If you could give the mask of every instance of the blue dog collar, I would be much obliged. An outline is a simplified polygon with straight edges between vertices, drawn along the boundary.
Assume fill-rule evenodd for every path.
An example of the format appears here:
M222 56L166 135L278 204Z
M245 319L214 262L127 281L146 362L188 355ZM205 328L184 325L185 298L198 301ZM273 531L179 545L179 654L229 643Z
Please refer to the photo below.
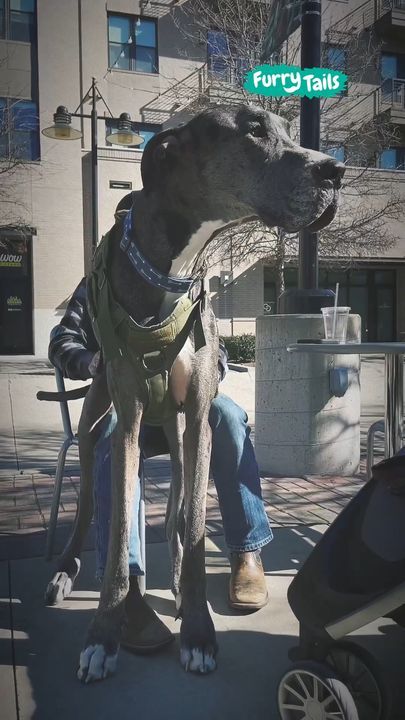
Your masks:
M172 276L164 275L154 268L140 251L131 238L132 226L132 210L127 212L124 221L124 232L120 243L120 247L127 255L133 266L145 281L154 286L173 293L183 294L187 293L195 282L195 278L177 278Z

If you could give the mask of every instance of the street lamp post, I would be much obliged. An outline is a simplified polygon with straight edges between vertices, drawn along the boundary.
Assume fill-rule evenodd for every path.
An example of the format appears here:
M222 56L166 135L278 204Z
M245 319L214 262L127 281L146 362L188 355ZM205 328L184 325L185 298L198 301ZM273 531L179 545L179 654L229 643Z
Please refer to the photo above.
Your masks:
M299 241L298 272L298 289L288 289L279 297L279 312L284 314L299 313L319 313L321 307L333 304L334 294L332 290L318 288L318 234L304 229L300 234ZM321 67L321 0L303 0L301 7L301 68ZM300 143L303 147L314 150L319 150L320 144L320 102L319 98L302 97L300 113Z
M54 125L41 130L43 135L58 140L73 140L82 138L82 132L72 127L71 122L71 117L86 118L91 120L91 186L92 208L92 250L96 248L98 241L98 145L97 126L98 120L111 121L117 123L117 129L110 132L106 139L114 144L125 146L138 146L143 143L143 138L132 130L130 116L126 113L122 113L119 118L114 118L98 87L95 78L92 78L92 83L89 90L81 101L74 113L69 113L65 106L59 106L54 115ZM97 99L102 100L109 113L108 117L97 115ZM78 112L88 98L91 98L91 115Z

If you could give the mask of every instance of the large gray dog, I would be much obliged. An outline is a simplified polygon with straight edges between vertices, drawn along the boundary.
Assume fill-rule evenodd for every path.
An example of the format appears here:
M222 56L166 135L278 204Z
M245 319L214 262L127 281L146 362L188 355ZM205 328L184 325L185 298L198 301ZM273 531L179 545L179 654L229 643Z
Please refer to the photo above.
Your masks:
M161 274L180 277L191 273L198 255L219 228L258 216L268 227L279 226L292 233L306 227L315 231L329 224L335 215L344 166L325 154L301 148L289 138L286 121L257 107L243 106L206 110L183 126L154 136L144 151L142 163L143 190L134 194L131 237L140 251ZM204 302L201 311L203 344L196 342L196 323L190 327L186 341L170 369L170 391L181 412L164 425L171 452L173 477L166 518L167 532L172 561L172 587L181 619L181 662L185 669L202 673L215 670L216 639L206 600L204 542L206 496L210 459L209 407L217 391L218 338L215 318L208 302ZM92 514L93 452L101 421L113 402L118 419L112 442L113 505L107 564L99 604L80 657L79 678L88 682L104 678L115 671L125 599L129 588L128 567L129 520L139 456L139 431L147 399L125 354L106 362L106 372L94 381L86 397L79 426L81 477L80 501L73 534L59 565L59 572L72 575ZM120 245L125 227L122 220L110 230L111 250L108 266L108 279L115 298L139 325L159 320L171 313L178 296L150 284L138 274ZM184 500L185 538L180 538L179 525Z

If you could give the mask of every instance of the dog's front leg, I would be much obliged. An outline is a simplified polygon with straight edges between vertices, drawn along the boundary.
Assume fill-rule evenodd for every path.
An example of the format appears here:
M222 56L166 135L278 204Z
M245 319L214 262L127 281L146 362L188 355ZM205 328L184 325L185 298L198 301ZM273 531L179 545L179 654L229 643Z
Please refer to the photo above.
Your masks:
M181 592L181 663L186 670L202 673L208 673L216 668L215 657L217 650L214 626L208 610L206 597L205 556L205 528L206 500L211 450L211 432L208 422L209 407L197 410L190 405L186 411L186 429L184 435L185 530L180 588Z
M172 478L166 512L165 526L171 561L171 588L176 600L176 606L179 611L181 602L180 583L183 549L182 545L184 538L184 510L183 506L184 494L184 471L183 448L184 418L183 413L178 413L175 419L165 424L164 429L170 450L172 471Z
M100 597L100 603L89 629L85 647L80 656L80 664L77 677L87 683L92 681L104 679L115 671L118 653L122 622L124 618L124 604L129 588L128 554L131 512L139 461L139 432L143 409L143 405L137 397L136 390L120 367L120 373L108 378L111 395L117 414L117 425L112 436L112 510L107 561Z

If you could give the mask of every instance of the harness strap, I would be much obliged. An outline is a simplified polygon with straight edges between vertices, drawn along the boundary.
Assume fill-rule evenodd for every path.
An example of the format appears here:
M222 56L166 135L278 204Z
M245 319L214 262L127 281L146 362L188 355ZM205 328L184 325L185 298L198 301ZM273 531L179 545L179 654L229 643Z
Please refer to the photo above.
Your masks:
M118 355L127 355L133 360L140 360L146 376L150 376L149 363L154 372L170 367L183 345L194 323L196 350L206 345L201 316L202 306L205 293L202 283L199 294L190 293L194 298L184 295L179 299L172 313L161 323L147 327L138 325L114 298L106 272L108 256L109 238L108 232L98 247L94 259L94 268L88 280L88 304L97 339L107 360L112 359ZM157 366L157 353L160 358L160 367ZM150 360L143 361L146 355Z

